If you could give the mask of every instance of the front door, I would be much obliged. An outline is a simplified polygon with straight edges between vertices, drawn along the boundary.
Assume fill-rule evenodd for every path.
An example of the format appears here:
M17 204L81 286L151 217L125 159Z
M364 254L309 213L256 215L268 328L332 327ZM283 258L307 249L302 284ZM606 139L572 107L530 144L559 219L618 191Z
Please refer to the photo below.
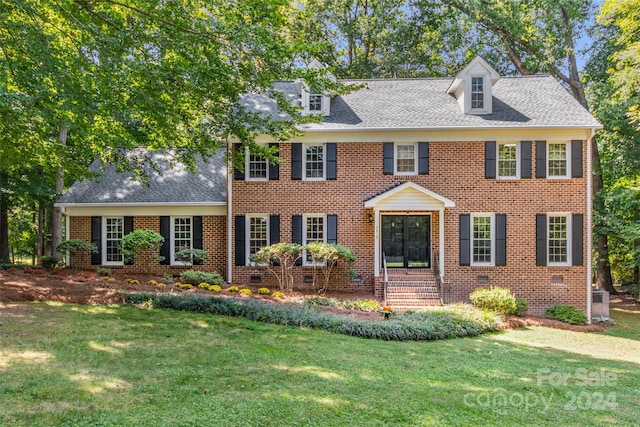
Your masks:
M382 215L382 245L384 254L388 268L431 268L430 260L431 219L430 215Z

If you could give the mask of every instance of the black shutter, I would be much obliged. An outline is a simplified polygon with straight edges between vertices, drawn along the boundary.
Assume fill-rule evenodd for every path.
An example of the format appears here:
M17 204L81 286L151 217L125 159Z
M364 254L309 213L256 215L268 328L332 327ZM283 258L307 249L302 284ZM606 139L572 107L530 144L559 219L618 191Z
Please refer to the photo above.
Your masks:
M485 179L496 179L496 141L485 141Z
M326 157L326 180L337 180L337 154L336 143L325 143Z
M536 178L546 178L546 141L536 141Z
M292 215L292 243L296 243L302 245L303 239L302 240L303 226L303 217L300 215ZM302 258L298 258L295 265L302 265Z
M237 180L244 180L245 176L244 172L234 167L234 179ZM234 152L236 152L242 149L242 144L236 143L234 143L233 146ZM246 168L246 162L243 161L243 165L244 163ZM244 159L246 157L242 156L243 160Z
M291 143L291 163L292 161L291 178L293 180L302 180L302 143Z
M125 216L124 219L124 228L123 230L125 236L133 231L133 217L131 216ZM125 265L133 265L134 261L133 259L129 259L129 260L125 259L124 262Z
M387 175L390 174L392 175L394 172L394 144L391 142L385 142L383 145L383 174Z
M496 255L495 264L497 266L502 266L506 265L506 229L507 231L506 222L506 214L496 214L495 216L496 236L495 240L496 244L496 248L495 257Z
M269 180L279 180L279 163L275 163L273 164L269 164ZM276 151L275 155L278 156L279 154L279 144L277 143L271 143L270 142L269 147L275 147Z
M271 215L269 218L269 241L270 245L272 245L280 242L280 215Z
M571 140L571 176L574 178L580 178L583 176L582 165L582 145L583 145L581 140Z
M547 214L536 214L536 265L541 266L547 265Z
M571 249L572 253L572 265L579 266L583 265L583 214L573 214L572 217L572 235L571 233L572 243Z
M170 243L171 235L170 229L171 223L169 216L160 216L160 234L165 239L160 249L160 256L164 258L160 262L161 265L170 265L170 249L171 241Z
M326 219L327 221L327 231L326 242L330 244L337 244L337 215L327 215Z
M531 141L521 141L520 145L521 165L520 163L521 168L520 175L521 178L532 178L532 145Z
M244 266L246 263L246 247L245 249L246 219L244 215L235 216L235 266Z
M461 214L459 217L459 251L460 265L465 266L470 265L470 214Z
M418 167L418 174L429 174L429 142L418 142L418 156L419 160Z
M198 249L203 250L203 216L194 216L192 219L193 244L193 249ZM202 265L204 261L200 260L194 260L193 263L195 265Z
M102 255L102 221L102 217L98 216L91 216L91 242L95 245L97 249L97 253L92 253L91 258L91 265L101 265Z

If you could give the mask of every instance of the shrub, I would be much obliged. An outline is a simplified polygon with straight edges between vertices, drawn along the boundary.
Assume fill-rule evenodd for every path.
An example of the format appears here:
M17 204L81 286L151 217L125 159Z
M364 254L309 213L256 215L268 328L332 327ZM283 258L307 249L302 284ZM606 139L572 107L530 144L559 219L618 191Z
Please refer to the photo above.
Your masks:
M90 256L91 254L98 253L98 247L94 243L90 242L86 242L80 239L70 239L63 242L57 246L56 250L59 252L69 252L69 254L73 256L80 253L83 253Z
M151 307L243 317L251 320L274 324L327 330L327 331L365 338L388 340L430 340L478 335L485 332L495 330L499 327L499 316L475 308L468 305L454 305L435 310L419 312L410 315L400 314L387 321L372 322L333 314L318 310L311 310L303 306L298 306L268 303L262 300L213 297L194 294L190 295L152 294L139 293L124 295L125 301L130 304L145 304Z
M252 291L251 290L247 288L244 288L239 290L239 293L245 295L251 295L252 293Z
M166 284L161 282L160 283L156 283L155 287L156 285L159 288L165 288L166 286Z
M206 282L202 282L198 284L198 288L204 289L208 289L210 285L210 284Z
M130 262L134 261L142 249L147 249L151 250L150 259L160 261L165 259L158 254L164 240L164 238L156 232L151 230L136 230L125 235L120 241L121 251L126 261ZM144 260L145 273L149 271L149 260Z
M304 298L303 304L307 306L319 306L340 307L340 302L336 299L332 298L322 297L317 296L315 297Z
M126 281L125 282L131 285L136 285L136 286L140 284L139 280L135 279L128 278L124 280Z
M228 292L237 293L239 292L239 288L236 286L230 286L227 290Z
M193 288L193 285L192 285L188 283L181 283L180 285L179 283L179 288L184 290L188 290Z
M98 268L97 270L96 268L96 273L98 276L107 277L112 275L112 273L111 269L107 268Z
M272 292L267 288L264 287L260 288L257 291L258 294L267 295L268 295Z
M175 253L175 259L179 261L191 263L198 265L203 264L205 259L208 257L208 252L204 250L200 249L185 249Z
M276 291L271 294L273 298L284 298L285 296L284 292Z
M209 291L219 293L217 292L221 292L222 288L218 285L210 285L208 288Z
M634 298L640 298L640 284L634 284L630 286L629 291Z
M585 313L570 305L556 305L554 306L547 308L545 318L552 319L575 325L579 325L586 324L587 318Z
M292 270L297 260L301 257L303 248L300 244L293 243L281 242L262 248L250 257L252 262L267 266L266 268L277 280L281 291L293 289L293 283L294 279L292 274Z
M380 304L378 301L370 299L359 299L355 300L348 300L342 301L340 305L342 308L361 311L368 312L374 312L380 310Z
M471 304L481 309L493 311L499 314L507 315L508 314L514 314L516 311L516 299L512 292L508 288L494 287L490 287L489 289L483 288L479 288L473 291L470 295Z
M208 284L221 284L223 281L223 279L219 273L215 272L208 273L208 272L192 270L184 270L180 275L180 281L183 283L187 283L195 286L201 283L205 282Z
M528 310L528 303L526 299L520 298L516 298L516 308L515 313L516 315L520 315L524 313Z
M53 257L49 256L42 256L40 259L40 265L47 270L55 268L59 263L60 261L57 259Z
M158 282L155 280L149 280L148 283L149 285L156 286L158 285Z

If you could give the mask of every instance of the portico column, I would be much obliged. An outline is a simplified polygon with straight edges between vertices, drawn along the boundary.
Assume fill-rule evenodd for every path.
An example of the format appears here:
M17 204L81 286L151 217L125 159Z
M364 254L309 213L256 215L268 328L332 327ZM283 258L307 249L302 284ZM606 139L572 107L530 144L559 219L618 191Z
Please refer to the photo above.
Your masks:
M444 223L444 207L439 209L439 260L439 264L440 276L443 280L445 271L444 258L445 260L444 253L444 246L445 242L444 233L445 228Z

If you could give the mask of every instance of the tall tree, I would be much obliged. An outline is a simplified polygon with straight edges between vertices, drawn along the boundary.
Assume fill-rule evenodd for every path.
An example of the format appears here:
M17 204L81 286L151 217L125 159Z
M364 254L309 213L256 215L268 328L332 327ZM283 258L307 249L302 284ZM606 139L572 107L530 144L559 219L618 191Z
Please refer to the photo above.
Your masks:
M571 91L575 99L589 111L589 106L577 64L575 40L585 31L588 22L593 13L593 6L591 0L533 0L525 2L513 0L441 0L445 3L455 7L500 41L501 47L519 72L524 75L545 71L564 83ZM606 224L594 221L595 239L596 279L599 287L613 293L617 293L613 285L608 252L609 248ZM592 138L593 182L594 210L604 211L602 172L599 149L596 138Z
M255 149L254 134L267 132L279 140L291 135L297 117L283 98L278 98L282 114L276 119L253 114L237 102L243 93L269 91L275 81L293 75L296 56L306 53L305 44L291 38L289 24L293 6L288 0L241 0L231 3L224 0L189 1L103 0L10 0L2 3L0 10L0 131L0 170L11 170L11 164L38 165L47 176L56 178L62 169L68 181L87 175L86 165L97 155L124 168L140 169L125 161L122 149L141 145L153 150L173 148L178 158L193 167L196 154L208 155L220 148L231 134ZM15 194L12 188L6 188L4 194Z

